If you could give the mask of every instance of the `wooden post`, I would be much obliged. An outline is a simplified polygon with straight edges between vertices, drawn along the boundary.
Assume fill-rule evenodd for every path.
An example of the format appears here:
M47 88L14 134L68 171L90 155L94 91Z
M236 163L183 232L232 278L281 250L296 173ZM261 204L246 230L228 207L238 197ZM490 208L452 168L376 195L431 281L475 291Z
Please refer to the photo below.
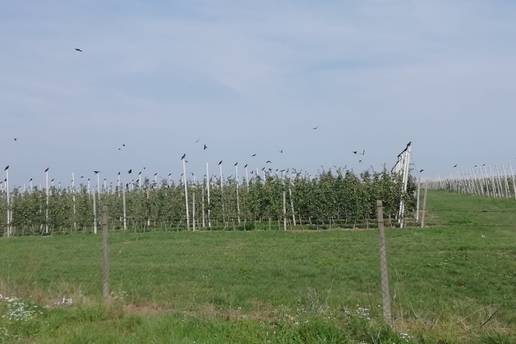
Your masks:
M380 261L381 283L382 294L383 308L383 314L385 323L392 326L391 308L390 299L389 282L387 260L385 237L384 227L383 212L383 205L381 200L377 200L377 219L379 231L379 247Z
M107 206L103 206L102 223L102 293L105 303L110 301L109 274L109 262L108 239L108 210Z
M425 224L426 207L427 197L428 184L426 182L425 185L424 192L422 209L421 222L421 228L424 228Z

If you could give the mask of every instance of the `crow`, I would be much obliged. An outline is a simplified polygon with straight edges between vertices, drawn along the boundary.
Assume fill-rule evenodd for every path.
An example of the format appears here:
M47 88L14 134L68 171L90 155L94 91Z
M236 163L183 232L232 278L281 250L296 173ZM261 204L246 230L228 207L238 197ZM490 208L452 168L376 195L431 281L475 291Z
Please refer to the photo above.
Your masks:
M44 172L48 172L49 170L48 166L44 171Z
M248 164L246 164L245 163L244 168L247 168L248 166Z
M255 157L256 155L256 153L253 153L251 156L251 157Z
M280 152L282 155L284 153L283 149L281 149Z
M459 164L454 164L453 166L455 169L458 165Z
M15 142L19 139L15 137L14 140Z
M96 170L92 171L96 174L100 173L100 171Z
M355 155L359 152L357 151L353 151L353 155L354 153Z
M75 48L74 50L78 52L83 52L83 50L79 48Z
M205 143L203 146L203 150L206 150L208 147Z
M132 173L132 169L129 169L128 172L128 174L131 174Z
M181 160L185 159L186 155L186 153L184 153L181 157L181 159L179 160Z
M218 163L218 165L221 165L223 161L224 160L220 160Z
M237 166L238 164L238 162L236 162L235 161L234 166Z
M266 163L273 163L269 160L267 160Z
M7 165L4 169L4 171L7 171L9 169L9 165Z
M420 169L419 172L420 173L424 172L424 169Z
M317 130L319 127L320 126L316 126L312 128L313 130Z

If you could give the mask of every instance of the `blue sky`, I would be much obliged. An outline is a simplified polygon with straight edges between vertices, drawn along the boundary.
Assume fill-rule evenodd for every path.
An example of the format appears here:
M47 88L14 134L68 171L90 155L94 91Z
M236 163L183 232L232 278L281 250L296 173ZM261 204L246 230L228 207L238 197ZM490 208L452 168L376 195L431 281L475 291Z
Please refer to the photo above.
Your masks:
M112 177L120 170L147 168L148 173L179 174L181 153L187 152L191 169L201 176L205 160L214 164L222 158L228 174L234 161L248 162L252 168L262 167L269 158L277 168L291 167L315 171L322 166L347 166L356 170L393 165L396 155L410 139L414 144L414 162L431 177L449 173L454 162L468 168L477 163L515 163L516 91L516 4L511 1L214 1L14 1L0 0L0 44L1 164L10 164L12 178L19 184L31 177L42 179L42 170L49 165L54 176L67 182L71 172L88 176L95 168ZM351 151L366 149L364 161L360 166ZM116 150L124 142L125 152ZM202 143L210 146L204 153ZM83 53L73 51L77 46Z

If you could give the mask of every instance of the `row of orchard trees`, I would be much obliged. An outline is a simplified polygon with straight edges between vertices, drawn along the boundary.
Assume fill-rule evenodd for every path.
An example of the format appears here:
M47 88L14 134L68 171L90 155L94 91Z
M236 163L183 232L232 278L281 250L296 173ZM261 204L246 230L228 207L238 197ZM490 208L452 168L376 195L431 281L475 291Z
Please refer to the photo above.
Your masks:
M129 185L104 191L82 186L75 189L50 187L49 191L35 188L24 192L15 188L10 195L10 224L6 223L7 216L2 216L2 227L5 234L7 227L15 235L79 231L95 231L100 218L100 208L108 207L111 228L122 230L151 230L156 229L169 230L192 229L264 229L314 227L348 227L367 226L370 219L374 218L376 200L383 200L386 214L393 219L397 216L401 197L405 199L409 209L414 207L414 182L409 183L409 191L403 195L401 191L401 181L399 177L386 171L371 173L367 172L357 175L350 171L337 170L324 172L314 177L299 173L286 177L270 175L264 178L256 177L242 184L232 177L221 180L213 177L210 181L188 181L186 189L184 183L167 182L155 183L145 180L139 185ZM0 207L0 214L7 214L8 208L4 191Z

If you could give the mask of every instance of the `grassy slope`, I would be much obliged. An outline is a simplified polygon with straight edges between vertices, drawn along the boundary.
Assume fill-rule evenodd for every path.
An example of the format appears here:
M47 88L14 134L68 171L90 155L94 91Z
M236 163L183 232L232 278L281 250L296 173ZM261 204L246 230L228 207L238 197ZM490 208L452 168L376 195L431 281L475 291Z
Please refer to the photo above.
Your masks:
M112 308L99 307L100 273L99 238L91 235L60 236L47 238L31 237L0 241L0 293L19 296L47 306L63 296L71 296L78 305L71 308L53 307L29 321L0 320L0 342L15 339L44 342L137 342L147 341L183 343L272 342L373 342L379 336L383 342L405 342L398 334L381 330L378 283L377 233L373 231L336 231L288 233L272 232L160 233L132 234L115 234L111 235L112 287L116 299ZM428 201L430 230L388 230L388 249L396 332L410 332L413 342L435 342L440 339L450 342L509 342L516 339L516 200L488 200L431 191ZM371 322L360 308L368 308ZM484 325L480 326L494 312L494 317ZM3 313L7 313L7 304L3 302Z

